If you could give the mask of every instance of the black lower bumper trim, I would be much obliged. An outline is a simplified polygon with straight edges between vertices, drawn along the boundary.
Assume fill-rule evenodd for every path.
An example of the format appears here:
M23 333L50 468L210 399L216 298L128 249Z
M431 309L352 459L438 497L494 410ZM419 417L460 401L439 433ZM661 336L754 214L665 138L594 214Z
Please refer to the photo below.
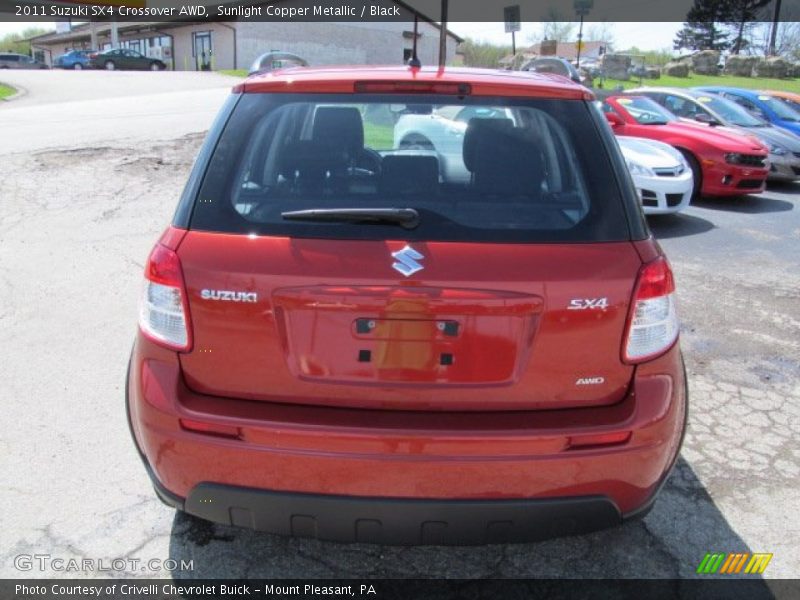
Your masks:
M278 492L207 483L201 483L191 491L185 502L184 510L198 517L218 523L285 535L316 538L322 540L399 545L474 545L492 543L525 542L594 531L618 525L622 520L619 510L610 499L600 496L521 500L438 500L394 498L337 496Z

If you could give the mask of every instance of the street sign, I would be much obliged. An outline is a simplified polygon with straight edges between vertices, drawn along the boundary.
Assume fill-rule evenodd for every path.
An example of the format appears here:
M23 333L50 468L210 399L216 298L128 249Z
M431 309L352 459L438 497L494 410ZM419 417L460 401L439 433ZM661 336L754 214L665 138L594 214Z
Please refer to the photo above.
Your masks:
M585 16L589 13L593 6L593 0L574 0L573 6L575 11L578 16Z
M520 5L506 6L504 9L505 33L512 33L520 30Z

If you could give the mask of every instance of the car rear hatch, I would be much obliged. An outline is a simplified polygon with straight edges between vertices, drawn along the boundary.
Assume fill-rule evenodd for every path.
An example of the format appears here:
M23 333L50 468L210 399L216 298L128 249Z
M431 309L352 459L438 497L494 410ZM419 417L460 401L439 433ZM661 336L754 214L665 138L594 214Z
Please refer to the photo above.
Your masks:
M500 245L437 243L413 243L424 271L408 279L393 269L393 253L406 248L406 242L302 240L189 232L178 250L186 278L195 348L180 358L188 385L199 392L271 401L405 409L500 410L607 404L621 399L627 388L633 368L621 362L620 352L632 289L641 261L631 243L576 245Z

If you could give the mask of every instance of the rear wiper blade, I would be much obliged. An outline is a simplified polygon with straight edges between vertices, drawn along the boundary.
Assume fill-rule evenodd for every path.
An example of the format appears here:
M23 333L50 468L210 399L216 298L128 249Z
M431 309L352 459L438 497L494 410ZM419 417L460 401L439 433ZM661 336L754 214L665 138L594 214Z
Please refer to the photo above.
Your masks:
M372 223L381 223L396 224L407 229L415 229L420 223L419 213L415 209L409 208L332 208L330 209L311 209L281 212L281 215L285 220L343 222Z

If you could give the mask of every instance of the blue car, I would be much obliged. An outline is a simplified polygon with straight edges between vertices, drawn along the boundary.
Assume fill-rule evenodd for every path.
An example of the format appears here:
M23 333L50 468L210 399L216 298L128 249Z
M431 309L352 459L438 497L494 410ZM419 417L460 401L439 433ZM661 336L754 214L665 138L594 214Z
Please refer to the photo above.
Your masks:
M90 50L72 50L56 58L54 65L57 68L72 69L78 70L90 68L89 63L90 57L88 57L96 51Z
M800 113L778 99L754 90L740 88L720 86L704 86L693 88L701 92L717 94L735 102L752 114L778 127L782 128L800 136Z

